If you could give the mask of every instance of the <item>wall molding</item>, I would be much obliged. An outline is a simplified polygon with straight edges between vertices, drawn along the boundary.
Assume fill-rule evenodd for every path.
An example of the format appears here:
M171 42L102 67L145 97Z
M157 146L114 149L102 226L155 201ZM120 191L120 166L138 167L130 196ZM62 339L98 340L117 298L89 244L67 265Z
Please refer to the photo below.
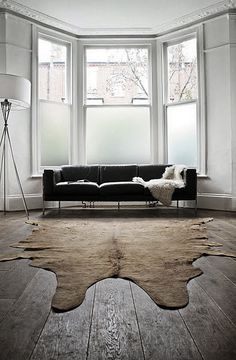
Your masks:
M0 45L9 46L14 47L20 50L27 52L32 53L32 51L33 50L29 49L26 48L13 43L7 42L0 42Z
M9 13L15 14L33 22L48 26L52 28L60 30L77 37L90 36L128 36L128 35L132 36L136 35L143 36L159 36L163 34L177 29L182 28L194 23L198 23L219 15L226 13L234 12L236 9L236 0L228 0L220 1L215 4L188 14L170 21L153 27L127 28L93 28L79 27L60 20L56 18L32 9L13 0L0 0L0 11L5 11Z
M178 18L172 21L163 24L153 28L154 32L158 35L172 31L181 28L185 27L191 24L195 24L212 18L223 14L228 13L236 8L236 0L224 0L226 1L221 1L216 4L207 7L193 12Z

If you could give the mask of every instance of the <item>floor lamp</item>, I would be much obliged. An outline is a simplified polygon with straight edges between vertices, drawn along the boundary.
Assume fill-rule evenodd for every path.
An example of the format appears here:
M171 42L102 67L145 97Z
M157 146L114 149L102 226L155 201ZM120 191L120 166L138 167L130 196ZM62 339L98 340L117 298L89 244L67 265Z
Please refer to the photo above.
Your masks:
M9 147L11 156L17 180L21 193L24 207L27 218L29 219L29 214L23 190L19 175L16 164L14 156L13 149L8 127L8 121L9 115L11 110L21 110L30 107L31 90L31 86L30 81L24 78L18 76L7 74L0 74L0 99L1 107L4 123L3 131L0 140L0 152L1 156L0 165L0 183L3 175L3 206L4 216L6 213L6 189L7 151L7 144Z

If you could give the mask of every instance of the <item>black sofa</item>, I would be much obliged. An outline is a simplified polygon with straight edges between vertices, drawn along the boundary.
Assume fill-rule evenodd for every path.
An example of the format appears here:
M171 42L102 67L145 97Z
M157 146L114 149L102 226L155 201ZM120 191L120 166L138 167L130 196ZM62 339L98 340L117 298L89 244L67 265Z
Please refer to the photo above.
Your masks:
M97 201L112 201L120 203L126 201L138 201L153 202L157 201L151 194L149 189L138 183L132 182L133 177L140 177L147 181L153 179L161 178L164 172L166 167L171 165L102 165L80 166L69 165L62 166L60 170L44 170L43 177L43 214L45 209L45 201L59 201L59 206L61 201L80 201L93 203ZM185 187L180 189L175 189L171 200L177 200L177 206L179 200L195 200L195 211L197 207L197 180L196 169L188 168L184 170Z

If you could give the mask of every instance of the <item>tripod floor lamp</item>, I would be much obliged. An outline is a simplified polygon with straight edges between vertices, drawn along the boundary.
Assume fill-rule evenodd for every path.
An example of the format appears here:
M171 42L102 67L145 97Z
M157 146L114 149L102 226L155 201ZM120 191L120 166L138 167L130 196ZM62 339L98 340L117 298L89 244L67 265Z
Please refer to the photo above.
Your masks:
M29 214L23 190L15 160L14 156L13 149L8 127L8 121L9 115L11 110L21 110L30 107L31 87L30 81L24 78L18 76L7 74L0 74L0 99L1 107L3 118L4 123L3 130L0 140L0 183L3 178L3 210L6 215L6 183L7 179L6 175L7 167L7 152L9 148L15 172L17 181L19 186L22 198L25 211L27 218L29 218Z

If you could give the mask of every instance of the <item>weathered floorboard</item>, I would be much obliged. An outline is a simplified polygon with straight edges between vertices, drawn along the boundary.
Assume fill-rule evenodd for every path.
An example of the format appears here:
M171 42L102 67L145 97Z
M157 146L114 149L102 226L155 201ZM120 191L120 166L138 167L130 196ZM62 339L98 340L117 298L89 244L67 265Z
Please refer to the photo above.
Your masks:
M140 360L144 359L143 354L138 326L136 319L134 306L130 289L129 283L127 280L117 279L106 279L96 284L96 289L94 306L90 337L88 355L88 360L103 360L107 359L122 360L130 359L135 360Z
M235 304L236 296L236 286L228 279L218 270L209 263L206 258L202 258L195 261L195 266L200 267L204 273L195 280L218 305L231 321L236 325L236 308Z
M210 223L209 223L208 227L210 231L218 237L225 243L229 245L235 246L236 245L236 241L235 230L231 230L231 232L226 226L227 222L226 221L222 222L218 219L214 221Z
M207 296L206 292L197 284L196 280L192 280L188 285L190 297L188 306L179 310L182 317L197 345L204 359L211 360L227 360L236 358L236 349L235 345L236 329L230 321L225 316L213 300Z
M218 270L222 272L224 275L225 276L236 285L236 263L235 259L227 257L215 256L209 256L207 259L208 262L214 267Z
M236 246L233 242L229 241L225 238L223 238L223 235L219 236L219 235L216 231L208 230L208 235L209 241L217 242L218 243L222 245L220 248L221 249L225 251L230 251L228 252L234 251L236 250ZM236 260L235 258L232 258L235 262Z
M14 299L0 299L0 322L2 321L5 316L11 308L15 301Z
M136 285L132 284L132 289L142 341L145 357L146 360L160 359L163 360L197 360L202 358L195 344L182 319L178 311L162 309L156 305L144 291Z
M55 276L51 273L44 270L40 270L31 281L21 296L14 304L11 310L0 324L0 350L1 360L24 360L28 359L34 348L49 313L51 305L51 299L55 289Z
M50 315L40 337L33 353L30 359L35 360L43 359L47 360L81 360L86 359L90 327L93 305L95 285L87 290L85 299L82 305L71 311L60 313L51 311Z
M40 269L29 266L30 260L16 260L15 266L8 271L0 271L0 299L17 299L22 293L28 284L39 270Z

